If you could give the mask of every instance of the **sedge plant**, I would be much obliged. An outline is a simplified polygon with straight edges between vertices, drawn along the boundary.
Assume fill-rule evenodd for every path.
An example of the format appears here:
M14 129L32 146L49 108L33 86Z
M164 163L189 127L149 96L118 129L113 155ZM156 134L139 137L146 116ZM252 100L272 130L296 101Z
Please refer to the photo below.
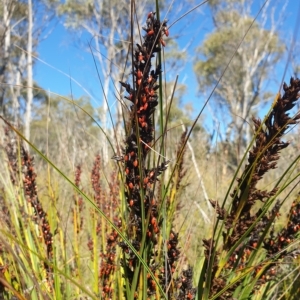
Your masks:
M292 192L298 189L298 170L299 156L289 164L274 185L265 191L257 186L267 173L275 169L282 153L290 144L284 140L289 129L299 123L300 113L289 116L299 98L300 80L292 78L289 85L283 84L283 94L278 94L267 116L262 120L253 117L253 138L235 174L222 203L211 199L210 202L217 219L213 226L211 236L203 240L203 257L199 254L199 278L194 277L195 272L179 246L181 237L174 227L175 214L180 212L180 199L182 188L182 180L187 173L184 162L188 155L185 146L192 131L183 133L175 150L175 158L171 161L166 158L165 139L169 113L163 120L162 50L170 33L166 21L160 21L158 7L156 12L147 13L143 36L139 42L132 41L131 56L131 77L119 83L126 93L125 98L130 107L124 106L124 143L118 150L106 135L112 151L112 172L106 170L99 153L95 155L93 163L87 171L81 164L76 165L72 174L66 174L4 118L4 139L1 150L1 158L5 166L1 172L0 282L0 298L6 299L211 299L297 299L300 290L295 286L299 279L296 275L294 282L289 275L297 269L297 257L298 233L300 229L300 200ZM25 146L25 142L62 178L67 200L62 202L58 179L56 185L52 171L48 172L47 180L39 182L33 157ZM285 202L290 207L283 227L275 226ZM41 196L38 187L39 183L46 186L47 197ZM160 114L159 122L154 118L157 108ZM76 101L69 102L76 106Z

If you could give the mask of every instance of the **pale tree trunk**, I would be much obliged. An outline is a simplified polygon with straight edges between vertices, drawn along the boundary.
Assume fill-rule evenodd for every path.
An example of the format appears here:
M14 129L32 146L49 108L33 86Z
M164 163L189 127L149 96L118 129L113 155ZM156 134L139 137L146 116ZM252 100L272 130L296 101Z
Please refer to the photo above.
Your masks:
M21 79L21 75L20 73L15 66L13 66L9 61L8 65L10 73L9 75L10 79L9 81L10 83L10 87L9 85L11 95L12 105L12 117L15 124L16 125L18 124L19 118L19 99L20 91Z
M25 68L26 62L25 52L23 50L19 59L18 67L15 73L15 85L16 83L14 96L13 103L14 117L16 124L19 122L19 117L20 117L19 113L20 105L19 100L21 93L21 87L22 83L21 70Z
M18 59L18 64L16 65L12 65L10 61L8 64L10 72L9 75L11 79L10 80L11 83L10 88L12 103L12 111L13 109L12 115L15 125L19 125L20 116L19 111L20 107L20 103L19 101L21 94L22 76L22 72L26 67L26 60L25 53L26 52L22 51L20 56Z
M3 64L1 67L1 71L0 78L1 82L5 82L5 74L7 74L9 70L9 52L11 45L11 30L10 17L11 13L8 9L10 5L11 10L13 10L13 4L9 2L11 1L9 0L4 0L3 5L3 22L4 28L3 35L4 33L3 50ZM3 106L4 102L5 92L3 92L2 95L1 103ZM11 84L9 81L6 83Z
M16 20L16 12L18 11L20 3L15 0L3 0L3 40L0 41L3 52L3 57L0 76L0 82L4 82L8 84L8 86L3 88L0 104L4 104L5 98L10 99L9 106L10 108L8 112L17 127L18 127L20 115L19 116L22 76L26 67L26 59L24 51L17 57L14 52L15 46L12 42L12 38L17 37L19 41L24 38L15 34L19 32L18 27L25 18L24 16L18 15Z
M28 0L28 30L27 51L27 95L26 108L24 124L25 126L25 135L26 139L30 140L30 132L31 114L33 98L33 76L32 55L32 47L33 49L32 42L33 26L32 5L32 0Z
M8 89L10 90L12 103L12 114L15 124L17 124L19 115L18 113L19 107L19 101L18 97L20 94L20 89L15 86L21 83L20 78L21 74L17 69L11 62L10 56L11 54L11 36L12 30L11 19L15 8L15 4L13 0L5 0L3 4L3 19L4 29L3 36L4 34L3 45L3 60L2 71L0 75L0 81L8 83L9 85ZM3 103L5 95L4 91L2 95L3 96L2 101Z
M4 43L3 47L4 53L4 63L8 60L9 54L9 50L11 42L11 33L10 18L8 9L9 1L10 0L4 0L3 7L3 15L4 33Z

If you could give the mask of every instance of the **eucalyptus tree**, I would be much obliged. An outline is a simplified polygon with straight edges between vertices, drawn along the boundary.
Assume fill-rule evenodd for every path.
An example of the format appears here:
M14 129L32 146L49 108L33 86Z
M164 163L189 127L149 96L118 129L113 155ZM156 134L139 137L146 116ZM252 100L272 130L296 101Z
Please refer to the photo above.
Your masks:
M284 46L278 33L279 18L274 18L274 12L267 7L268 2L263 8L258 18L254 21L254 4L258 1L214 0L209 2L214 26L214 30L207 35L203 43L197 50L197 56L194 67L198 80L200 91L208 92L216 85L224 71L227 64L234 53L234 57L217 87L211 100L216 109L212 110L217 121L221 121L224 126L221 131L221 136L225 146L233 143L236 158L240 158L251 136L251 114L257 113L270 98L270 94L266 88L266 84L270 78L275 65L283 55Z
M18 0L5 0L0 3L0 74L1 92L0 101L1 113L7 116L11 116L16 122L18 119L18 114L20 106L19 99L21 93L20 89L21 81L21 74L24 70L25 53L24 53L14 46L17 44L21 44L24 39L24 29L26 21L26 5Z
M35 90L36 84L33 77L34 58L37 54L37 48L42 38L41 34L48 24L52 14L44 1L34 0L20 1L22 0L4 0L0 5L0 52L1 56L0 61L0 83L1 87L0 104L2 114L17 124L22 124L24 128L24 134L27 139L30 139L30 127L32 119L32 108L35 98L40 98Z
M78 32L88 33L90 37L90 41L89 45L85 44L86 49L91 52L99 65L98 69L100 77L102 81L102 112L100 117L102 126L105 131L110 131L112 127L108 118L108 114L109 106L115 105L119 118L121 115L121 106L118 102L120 99L118 82L124 77L124 72L131 72L124 64L126 57L130 59L131 31L131 6L130 1L126 0L68 0L59 5L57 9L58 13L64 17L64 24L67 28L75 30ZM138 3L134 8L133 21L135 30L133 39L136 41L136 37L143 35L142 29L137 26L145 17L149 8L147 6L150 1L143 1L143 3ZM108 159L108 152L107 145L103 144L103 158L106 163ZM113 98L110 96L114 97L113 101L107 100ZM114 93L109 92L114 91Z

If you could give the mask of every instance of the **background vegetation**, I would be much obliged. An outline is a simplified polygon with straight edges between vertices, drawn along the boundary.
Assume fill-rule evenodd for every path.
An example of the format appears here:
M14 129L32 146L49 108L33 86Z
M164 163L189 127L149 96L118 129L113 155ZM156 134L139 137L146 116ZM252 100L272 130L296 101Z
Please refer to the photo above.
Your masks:
M285 299L298 299L298 231L300 227L299 186L299 129L297 125L299 118L299 81L289 77L298 75L296 25L287 29L281 26L291 14L288 4L274 1L211 0L201 4L189 0L184 4L161 1L159 8L151 1L136 3L128 1L34 1L4 0L0 5L0 106L1 110L0 237L0 299ZM52 29L55 22L61 22L74 38L74 43L93 58L101 103L98 107L84 86L85 96L74 96L71 87L68 96L46 92L35 79L34 72L39 54L39 45ZM192 62L197 85L181 79L185 74L184 66ZM78 33L88 36L88 43L76 38ZM147 97L148 108L141 104L143 92ZM200 26L208 30L202 41L196 36L203 35ZM191 90L199 92L197 98L191 94ZM148 61L154 48L155 57ZM156 107L155 113L149 109L151 105ZM191 9L190 14L179 18ZM156 15L148 14L155 9Z

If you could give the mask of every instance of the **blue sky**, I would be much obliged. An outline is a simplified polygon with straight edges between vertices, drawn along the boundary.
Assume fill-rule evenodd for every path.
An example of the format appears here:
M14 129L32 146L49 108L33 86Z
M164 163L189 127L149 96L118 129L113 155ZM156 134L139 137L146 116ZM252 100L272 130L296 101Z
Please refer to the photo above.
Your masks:
M61 21L53 20L51 27L51 32L40 44L38 50L39 58L45 62L37 61L35 68L35 79L45 90L64 95L68 95L73 94L75 98L85 95L91 96L95 107L100 105L103 98L92 55L87 50L87 45L91 36L84 33L80 33L75 34L65 29ZM179 82L187 84L188 88L187 93L184 98L186 102L191 102L195 109L194 116L198 113L205 100L204 97L199 96L196 78L193 71L193 52L195 47L199 46L205 37L212 30L212 24L208 5L205 5L193 12L181 20L169 30L171 39L175 37L181 50L187 52L187 60L184 65L180 70L180 74L173 74L166 79L170 80L174 79L176 75L179 75ZM299 8L299 1L290 0L286 10L286 16L279 29L283 37L287 40L286 45L290 46L292 37L296 24L297 12ZM280 77L279 82L281 79L286 60L286 57L274 70L274 75ZM172 11L168 16L168 24L171 24L177 17L186 12L183 7L179 14L172 15ZM254 16L258 10L262 1L255 1L252 14ZM270 0L270 11L275 4L282 5L287 1L282 1ZM288 80L291 75L290 67L285 78ZM65 75L69 75L76 80L79 84L72 81ZM174 10L179 4L174 4ZM210 114L206 109L205 114ZM281 13L278 9L276 14Z
M86 94L87 91L94 97L96 101L102 98L101 94L101 88L98 80L94 63L91 52L89 53L87 45L91 38L90 36L84 33L76 36L74 33L65 29L61 21L57 23L57 20L53 20L52 25L53 25L51 34L40 43L38 50L40 59L47 63L47 65L41 61L37 61L35 68L35 80L45 89L63 95L67 95L71 94L70 79L65 75L70 75L80 83L80 87L72 81L72 92L75 97L79 97ZM170 31L170 36L176 36L181 49L185 49L190 44L189 49L200 43L203 38L205 33L209 31L208 24L210 20L208 16L209 12L206 5L202 10L206 11L202 13L203 19L198 21L195 14L191 14L188 22L184 19L173 26ZM192 69L193 62L189 59L185 64L180 76L179 81L184 82L188 81L191 89L195 91L197 87L196 81ZM190 24L191 20L197 21L197 26L202 29L195 31L194 24ZM168 15L169 24L171 24L175 19ZM173 74L173 81L177 74ZM191 40L194 41L190 46ZM84 92L83 87L86 89Z

